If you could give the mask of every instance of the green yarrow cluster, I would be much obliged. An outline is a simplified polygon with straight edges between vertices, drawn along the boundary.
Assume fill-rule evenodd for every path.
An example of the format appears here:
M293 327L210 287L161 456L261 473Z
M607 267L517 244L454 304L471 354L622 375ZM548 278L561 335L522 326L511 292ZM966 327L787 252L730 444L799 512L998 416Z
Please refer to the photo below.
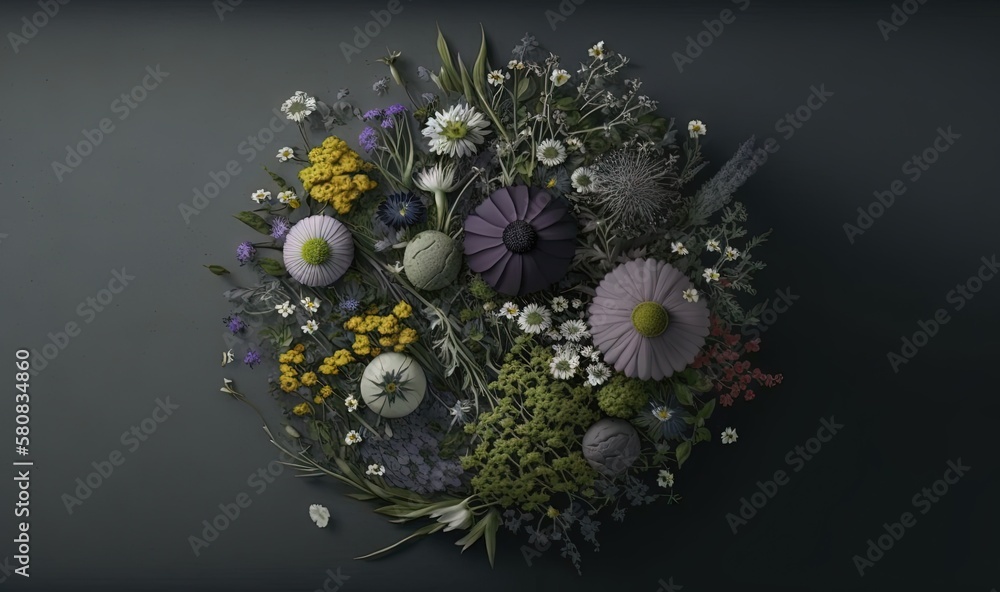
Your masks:
M607 414L613 417L628 419L633 418L649 404L649 398L648 389L643 381L627 377L619 374L614 376L609 382L598 391L597 395L599 407Z
M550 376L549 365L552 355L547 348L519 343L507 355L496 382L489 386L498 394L498 401L494 408L481 414L476 422L466 426L466 432L475 435L479 443L473 453L462 458L463 468L476 474L471 483L474 490L483 500L499 503L502 507L516 506L525 511L545 508L556 495L564 493L590 497L594 495L593 484L598 475L583 457L580 439L590 425L600 418L600 413L592 407L593 393L588 385L573 386Z

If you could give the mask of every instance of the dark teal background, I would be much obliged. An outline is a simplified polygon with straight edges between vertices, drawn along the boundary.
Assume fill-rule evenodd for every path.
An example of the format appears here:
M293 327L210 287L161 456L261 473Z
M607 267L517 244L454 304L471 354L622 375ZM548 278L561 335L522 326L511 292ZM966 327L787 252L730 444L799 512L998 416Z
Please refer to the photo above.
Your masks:
M21 0L0 3L0 167L1 374L11 396L0 404L0 439L14 436L13 361L17 348L41 349L73 322L77 332L31 383L31 579L0 573L10 590L318 590L331 570L347 576L341 591L656 590L672 580L686 591L990 590L998 586L997 369L1000 281L987 282L959 311L947 295L998 251L998 4L929 0L885 41L876 22L893 14L892 2L582 2L552 30L546 11L560 11L560 1L477 3L411 1L349 65L339 47L388 2L244 2L220 19L212 2L70 2L15 53L7 36L40 8ZM781 388L761 391L756 401L717 411L712 432L737 427L738 444L700 446L676 479L683 504L630 510L624 525L603 517L600 554L584 549L583 578L552 549L527 564L519 548L525 537L503 536L493 571L479 546L459 556L454 533L436 536L379 562L351 559L399 540L411 529L390 524L328 483L298 480L288 470L269 483L256 473L277 458L251 411L217 392L226 376L277 419L260 371L219 369L228 281L199 267L213 262L235 268L232 249L249 235L230 215L248 205L250 192L269 185L261 164L292 174L273 159L278 148L300 141L288 126L258 152L246 139L268 126L274 109L297 89L331 101L343 86L362 107L387 104L370 91L386 47L403 51L404 67L435 66L435 22L466 57L477 51L480 21L486 25L496 65L527 30L572 64L597 40L628 56L664 115L707 123L706 151L716 168L750 135L773 140L767 162L737 196L748 205L754 229L775 228L773 239L756 253L770 264L758 279L761 301L781 291L798 297L762 330L761 367L785 374ZM915 513L916 524L861 578L851 559L905 512ZM216 541L195 558L187 539L243 492L253 501ZM789 482L734 536L726 518L780 469ZM62 496L116 450L125 461L70 515ZM886 357L942 308L950 320L896 373ZM60 183L51 166L106 117L115 127ZM736 17L681 74L672 58L726 8ZM851 244L843 228L898 179L907 190ZM225 189L187 224L178 210L233 159L240 167ZM923 515L912 499L958 459L972 469ZM949 125L962 136L915 181L902 168ZM806 463L786 459L832 416L844 427ZM114 103L158 65L169 75L134 109ZM144 442L122 437L168 398L176 408ZM822 85L834 94L797 129L781 122ZM0 540L13 539L13 469L0 490ZM91 304L121 268L135 278L99 310ZM333 514L328 529L317 529L306 516L311 503L324 503ZM10 541L0 547L0 559L15 552Z

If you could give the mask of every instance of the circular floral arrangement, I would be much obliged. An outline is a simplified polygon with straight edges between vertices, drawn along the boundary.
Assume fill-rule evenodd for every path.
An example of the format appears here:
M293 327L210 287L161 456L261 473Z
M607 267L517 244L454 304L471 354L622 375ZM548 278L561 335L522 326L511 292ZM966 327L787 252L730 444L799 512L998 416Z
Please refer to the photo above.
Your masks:
M641 81L623 76L629 59L598 42L574 70L527 35L500 69L490 66L485 36L474 64L457 61L439 31L440 68L416 70L420 81L405 78L397 51L380 59L390 71L373 85L375 96L363 111L341 91L331 105L300 90L281 109L300 128L302 145L279 149L278 162L298 166L297 185L268 170L278 193L262 188L250 197L258 206L235 216L266 238L236 248L238 263L256 270L257 283L227 291L234 312L224 320L231 333L252 337L242 362L252 367L273 358L272 393L285 410L286 430L266 433L305 475L333 477L355 489L349 495L398 523L421 523L405 540L441 531L460 530L463 549L483 538L491 564L501 530L542 542L557 541L563 555L580 570L582 540L597 548L601 523L622 521L631 506L679 502L675 477L696 446L713 442L713 412L782 381L751 366L744 356L759 349L759 339L744 340L742 328L756 324L761 307L744 308L738 294L753 295L752 276L765 265L751 253L767 236L747 237L745 207L732 196L755 170L752 137L712 176L702 180L704 123L695 119L680 128L657 113L657 102L641 93ZM359 122L357 150L333 134L312 147L309 132L327 133ZM325 527L330 511L314 503L307 513ZM250 403L226 378L222 391ZM719 439L735 443L736 431L727 426ZM392 83L406 104L387 99ZM231 349L223 354L224 367L235 359ZM364 557L390 552L398 543Z

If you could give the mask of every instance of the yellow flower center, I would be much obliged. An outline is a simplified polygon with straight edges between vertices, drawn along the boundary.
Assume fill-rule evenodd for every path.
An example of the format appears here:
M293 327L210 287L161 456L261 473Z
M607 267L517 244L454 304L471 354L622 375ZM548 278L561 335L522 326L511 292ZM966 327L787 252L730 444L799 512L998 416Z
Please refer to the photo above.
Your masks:
M668 314L663 306L656 302L646 301L637 305L633 310L631 314L631 320L634 327L640 334L646 337L655 337L663 333L667 327L669 320Z

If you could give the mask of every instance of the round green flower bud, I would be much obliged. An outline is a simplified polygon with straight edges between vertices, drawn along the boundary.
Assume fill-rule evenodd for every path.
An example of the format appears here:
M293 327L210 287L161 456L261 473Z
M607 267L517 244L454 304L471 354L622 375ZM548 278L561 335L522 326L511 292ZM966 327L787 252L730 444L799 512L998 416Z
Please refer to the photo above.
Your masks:
M325 239L316 237L303 242L301 253L303 260L312 265L320 265L326 262L329 258L331 254L329 245Z
M419 290L436 290L446 287L454 282L461 267L462 253L459 243L444 233L433 230L427 230L419 234L408 243L404 252L403 264L407 279Z
M646 337L655 337L661 334L666 330L669 320L668 315L665 309L661 304L651 301L645 301L635 306L631 314L631 321L636 330L642 335Z

